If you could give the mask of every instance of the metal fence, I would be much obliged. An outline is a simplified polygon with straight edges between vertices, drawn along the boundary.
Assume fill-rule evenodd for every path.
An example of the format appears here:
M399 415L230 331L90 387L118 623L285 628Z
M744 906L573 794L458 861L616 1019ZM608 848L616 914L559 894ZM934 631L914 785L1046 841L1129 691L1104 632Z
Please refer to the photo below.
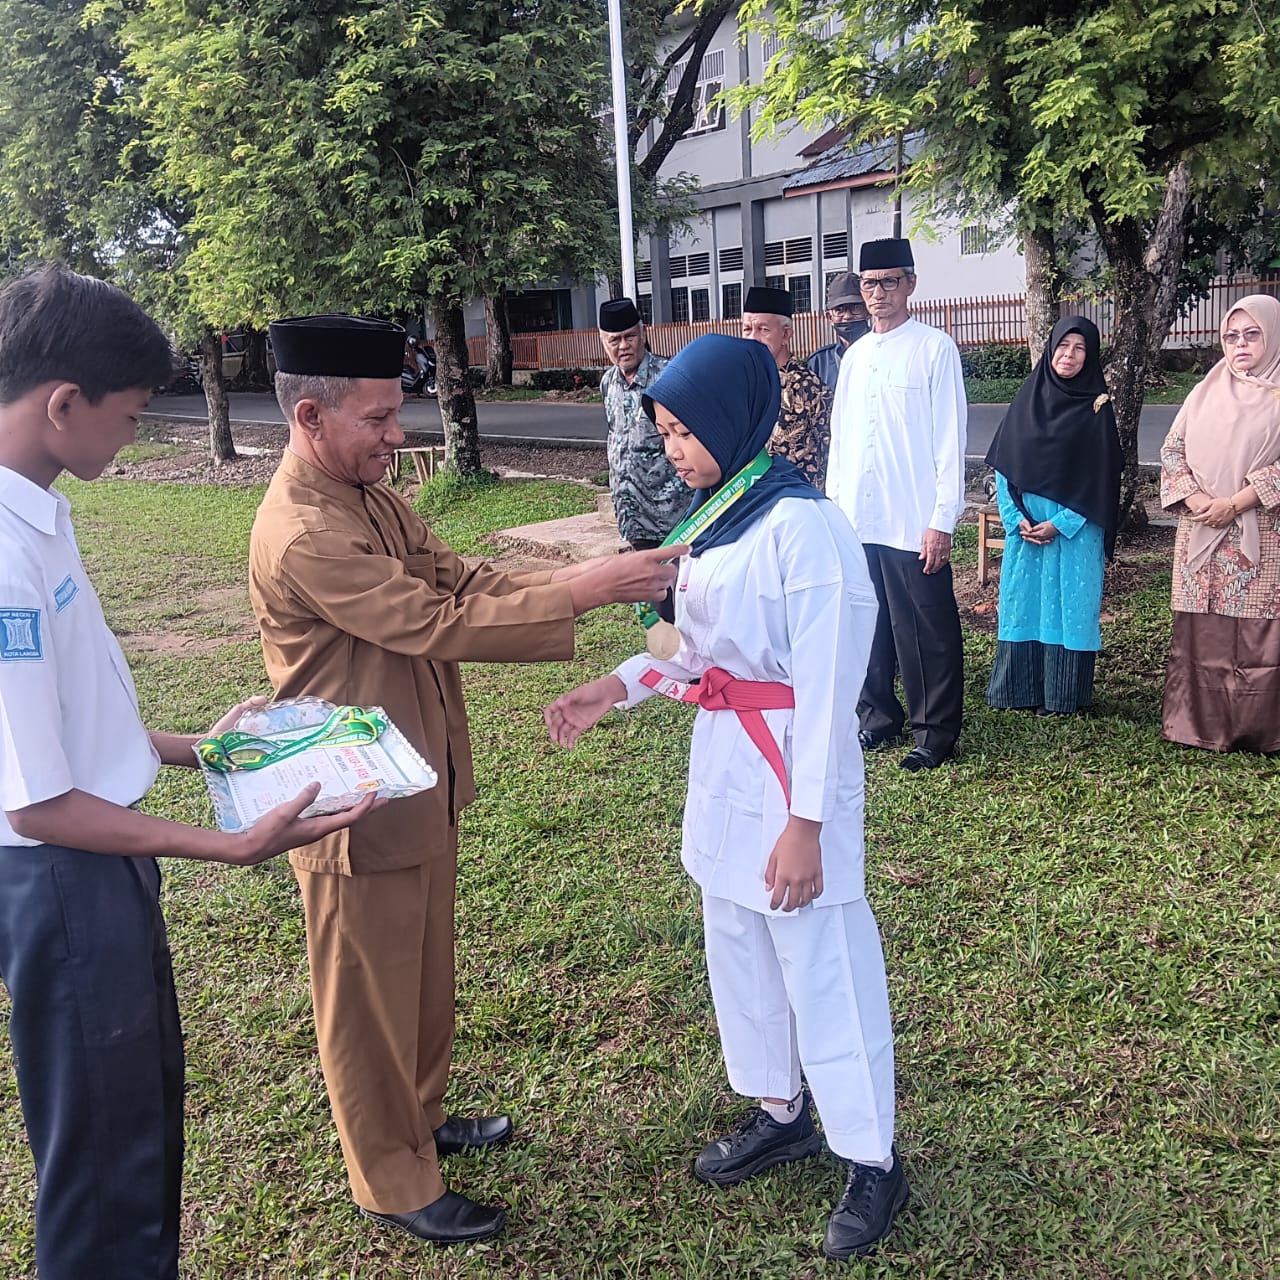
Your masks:
M946 330L961 348L1025 344L1027 337L1024 294L988 297L932 300L912 302L912 314L923 322ZM1166 347L1213 346L1217 341L1221 319L1242 296L1261 292L1280 297L1280 280L1215 280L1207 297L1191 305L1174 321L1165 342ZM605 360L596 329L512 335L514 367L521 369L603 368ZM713 332L735 335L741 331L737 319L693 323L649 325L647 331L651 348L659 354L670 357L698 336ZM793 350L802 359L834 339L829 326L821 313L804 313L793 318ZM1077 297L1063 300L1063 314L1082 314L1097 324L1104 342L1109 341L1113 322L1113 300L1107 296L1096 298ZM487 356L484 336L467 339L471 364L484 365Z

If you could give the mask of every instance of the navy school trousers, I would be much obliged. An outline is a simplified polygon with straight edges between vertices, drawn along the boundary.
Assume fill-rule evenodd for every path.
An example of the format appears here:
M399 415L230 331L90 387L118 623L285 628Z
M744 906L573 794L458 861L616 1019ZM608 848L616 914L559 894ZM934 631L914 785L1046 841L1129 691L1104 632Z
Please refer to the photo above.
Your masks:
M176 1280L178 1269L184 1055L167 938L159 905L160 871L154 859L94 854L53 845L28 847L0 846L0 974L13 1002L10 1023L23 1114L37 1172L36 1249L40 1280Z

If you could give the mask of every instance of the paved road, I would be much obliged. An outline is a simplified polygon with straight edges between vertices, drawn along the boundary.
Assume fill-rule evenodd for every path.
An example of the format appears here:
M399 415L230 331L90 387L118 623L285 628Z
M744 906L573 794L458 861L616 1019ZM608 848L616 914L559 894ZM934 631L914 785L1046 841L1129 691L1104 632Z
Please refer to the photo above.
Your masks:
M517 402L485 402L477 406L481 437L493 443L550 443L603 446L605 435L603 409L600 404L525 401ZM1177 406L1154 405L1143 408L1139 437L1139 461L1145 464L1158 464L1160 446L1177 411ZM232 423L283 425L283 417L272 395L234 392L231 396ZM970 405L968 450L970 457L982 457L1006 408L1002 405ZM160 396L152 400L150 416L206 421L204 396ZM434 400L408 400L401 414L402 424L411 431L441 432L438 406Z

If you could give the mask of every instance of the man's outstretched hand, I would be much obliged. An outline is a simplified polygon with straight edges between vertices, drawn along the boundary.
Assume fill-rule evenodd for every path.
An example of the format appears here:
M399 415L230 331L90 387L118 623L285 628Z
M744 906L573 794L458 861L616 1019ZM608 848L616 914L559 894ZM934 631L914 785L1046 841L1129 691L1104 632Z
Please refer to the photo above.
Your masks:
M651 602L661 600L668 589L674 585L678 570L677 560L689 551L687 544L600 557L575 567L575 573L562 575L560 580L566 581L572 596L575 616L606 604Z

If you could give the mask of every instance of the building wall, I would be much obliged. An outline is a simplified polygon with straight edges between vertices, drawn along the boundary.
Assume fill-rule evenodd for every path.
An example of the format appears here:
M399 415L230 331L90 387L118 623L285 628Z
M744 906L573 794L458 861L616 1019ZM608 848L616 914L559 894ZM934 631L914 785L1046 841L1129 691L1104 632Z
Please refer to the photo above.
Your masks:
M679 140L663 165L663 176L693 173L699 177L701 217L668 239L651 238L638 244L639 292L646 313L659 321L703 318L701 293L713 319L725 318L752 283L776 282L792 288L799 308L821 309L825 281L833 272L856 268L860 243L893 233L892 191L884 187L858 187L785 196L782 188L812 162L799 154L816 136L801 129L752 141L749 115L735 118L726 113L724 128ZM1017 246L985 236L982 229L937 224L911 236L919 278L917 297L928 299L1021 292L1026 280ZM707 48L710 59L722 51L725 85L761 79L766 57L765 39L753 33L742 38L732 17L724 22ZM908 196L902 218L904 228L912 226L916 213ZM600 287L596 299L607 298L607 289Z

